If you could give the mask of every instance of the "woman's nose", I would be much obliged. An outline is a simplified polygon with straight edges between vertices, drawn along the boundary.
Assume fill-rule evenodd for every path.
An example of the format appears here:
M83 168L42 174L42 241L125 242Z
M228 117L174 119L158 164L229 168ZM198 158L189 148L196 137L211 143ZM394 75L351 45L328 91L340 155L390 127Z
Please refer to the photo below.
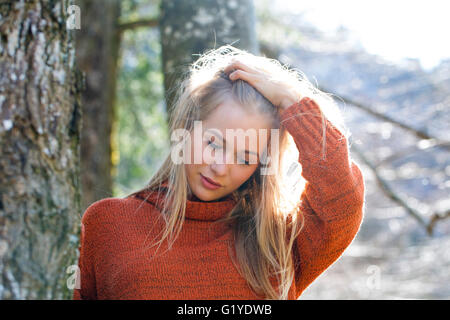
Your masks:
M227 164L225 163L219 163L213 162L210 166L211 170L214 171L215 174L219 176L225 174L227 169Z
M225 174L227 170L227 165L230 156L228 152L224 152L224 150L219 150L221 151L213 151L212 158L208 159L210 160L209 164L212 171L213 170L215 174L219 176L221 175L225 175Z

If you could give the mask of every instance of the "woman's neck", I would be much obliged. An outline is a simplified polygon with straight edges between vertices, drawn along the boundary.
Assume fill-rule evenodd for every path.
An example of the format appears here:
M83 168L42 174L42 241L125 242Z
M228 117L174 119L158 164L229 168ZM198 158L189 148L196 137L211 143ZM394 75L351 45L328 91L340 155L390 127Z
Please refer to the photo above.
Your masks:
M188 195L187 199L190 201L202 202L201 201L203 200L199 199L196 195L195 197L195 194L191 193L192 194Z
M232 195L230 194L215 200L207 201L202 200L196 196L196 195L192 193L188 193L187 199L189 200L187 201L200 202L219 202L229 198Z

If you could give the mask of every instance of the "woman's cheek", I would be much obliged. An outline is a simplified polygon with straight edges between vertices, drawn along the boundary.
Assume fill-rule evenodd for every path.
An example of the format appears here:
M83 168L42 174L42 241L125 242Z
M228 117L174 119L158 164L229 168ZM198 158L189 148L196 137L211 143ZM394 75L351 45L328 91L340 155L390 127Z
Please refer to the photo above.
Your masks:
M201 141L194 141L193 137L191 135L191 147L189 163L192 164L200 165L204 163L203 155L203 151L206 147L206 144Z
M255 171L257 167L257 165L253 165L247 166L239 164L235 164L233 168L232 169L232 178L233 184L236 189L249 179Z

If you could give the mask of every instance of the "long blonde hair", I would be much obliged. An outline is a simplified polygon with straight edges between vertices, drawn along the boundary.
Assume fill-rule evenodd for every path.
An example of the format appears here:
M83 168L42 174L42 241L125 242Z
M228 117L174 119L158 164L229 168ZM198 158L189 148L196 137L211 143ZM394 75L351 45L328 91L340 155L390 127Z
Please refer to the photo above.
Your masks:
M192 64L178 85L169 125L170 134L177 129L193 130L195 121L205 120L211 112L227 98L232 97L244 108L256 108L256 112L269 115L273 120L273 128L279 129L279 155L271 155L269 147L267 156L277 163L278 170L274 174L262 175L260 164L253 175L237 190L230 195L236 200L236 206L222 219L216 222L230 222L233 231L238 270L247 281L255 293L267 299L287 299L289 290L293 282L295 271L293 256L294 243L303 225L303 217L297 212L302 188L293 193L286 181L282 168L286 167L286 159L290 156L292 161L298 161L298 152L292 138L280 123L279 117L275 107L247 82L240 80L232 81L222 72L234 57L270 73L273 79L282 83L301 95L313 98L321 107L323 124L327 118L344 133L348 135L338 109L329 95L322 92L315 88L300 71L281 64L276 60L254 55L228 45L216 49L208 51ZM165 228L160 232L161 237L152 245L160 245L167 239L169 250L181 231L184 220L187 199L191 194L183 164L175 164L169 154L146 187L127 196L130 197L143 191L160 193L162 184L166 181L168 187L164 193L161 214L165 222ZM285 195L293 195L295 199L290 199ZM296 180L303 179L298 173ZM323 150L325 150L325 139L323 139ZM325 138L325 125L322 131ZM276 285L272 283L275 279Z

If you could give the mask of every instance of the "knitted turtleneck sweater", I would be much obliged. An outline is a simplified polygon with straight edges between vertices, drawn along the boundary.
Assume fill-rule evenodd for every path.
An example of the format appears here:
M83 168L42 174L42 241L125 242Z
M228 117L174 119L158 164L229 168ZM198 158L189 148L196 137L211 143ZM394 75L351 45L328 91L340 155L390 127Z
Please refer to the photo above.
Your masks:
M164 252L167 247L164 242L156 257L152 257L155 247L148 249L153 240L157 238L165 224L155 201L155 193L149 195L144 192L129 198L106 198L91 204L82 217L82 225L79 264L81 280L79 289L74 290L73 299L262 299L255 294L232 262L228 246L232 247L232 230L223 224L211 224L232 209L235 203L229 196L221 201L205 202L188 200L183 228L171 250ZM314 100L306 97L281 112L282 123L293 137L299 152L299 160L306 183L297 212L304 216L304 226L295 243L293 256L296 267L295 276L289 294L289 299L297 299L309 284L338 259L354 238L362 221L364 201L364 182L360 169L349 157L348 142L338 129L327 120L326 133L326 159L320 158L322 143L322 125L320 118L307 115L296 116L303 112L318 114L320 109Z

